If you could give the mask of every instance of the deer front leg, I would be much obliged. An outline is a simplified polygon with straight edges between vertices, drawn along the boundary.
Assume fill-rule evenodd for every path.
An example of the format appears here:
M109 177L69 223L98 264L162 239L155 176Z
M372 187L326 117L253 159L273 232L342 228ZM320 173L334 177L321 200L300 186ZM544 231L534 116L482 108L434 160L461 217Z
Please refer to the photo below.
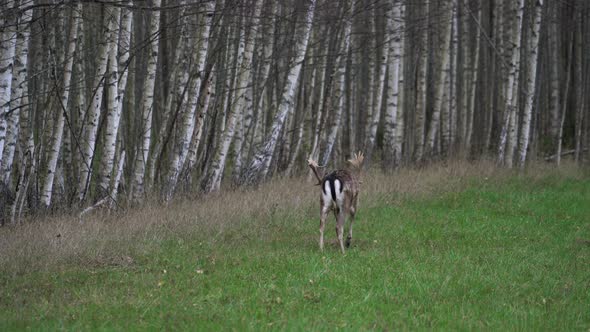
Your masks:
M319 239L320 250L323 251L324 247L324 231L326 219L329 211L329 207L322 206L321 210L320 219L320 241Z

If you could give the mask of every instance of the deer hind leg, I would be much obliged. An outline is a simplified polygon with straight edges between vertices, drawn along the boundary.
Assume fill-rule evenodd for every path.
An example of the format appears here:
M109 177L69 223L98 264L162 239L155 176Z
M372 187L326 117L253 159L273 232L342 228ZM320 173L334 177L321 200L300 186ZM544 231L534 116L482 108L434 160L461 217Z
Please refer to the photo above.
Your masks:
M345 212L343 209L339 209L337 215L337 223L336 228L338 239L339 244L342 252L343 254L345 253L343 237L344 228L345 216Z
M324 231L326 219L329 211L329 207L327 207L322 204L320 218L320 241L319 239L320 250L322 250L323 252L324 246Z
M349 248L351 244L353 229L353 225L355 217L356 211L356 209L357 197L355 197L352 202L349 208L348 208L350 215L350 222L348 235L346 241L346 247Z

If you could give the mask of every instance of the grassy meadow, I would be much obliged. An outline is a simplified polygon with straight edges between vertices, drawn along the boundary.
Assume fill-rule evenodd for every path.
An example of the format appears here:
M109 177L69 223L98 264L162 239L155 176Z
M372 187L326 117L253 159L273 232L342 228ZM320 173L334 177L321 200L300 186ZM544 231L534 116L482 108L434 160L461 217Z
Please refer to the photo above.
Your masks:
M443 163L422 169L406 169L387 176L374 171L365 174L352 245L344 256L338 251L332 215L326 228L327 249L320 253L318 246L319 189L303 178L275 180L253 191L231 191L205 198L185 197L167 206L157 203L110 214L99 210L86 216L80 225L77 216L51 216L34 223L0 229L0 330L287 330L410 330L435 328L445 330L590 330L590 175L570 164L557 170L545 165L534 165L523 174L494 168L490 163Z

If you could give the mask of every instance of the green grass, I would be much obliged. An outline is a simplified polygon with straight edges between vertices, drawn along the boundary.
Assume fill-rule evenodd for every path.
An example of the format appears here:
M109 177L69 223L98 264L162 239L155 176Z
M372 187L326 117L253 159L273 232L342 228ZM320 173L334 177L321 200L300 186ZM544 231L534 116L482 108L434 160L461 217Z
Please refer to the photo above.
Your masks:
M0 278L0 330L32 329L105 330L216 330L220 329L253 330L381 330L385 329L506 330L588 330L590 326L590 180L545 177L540 179L514 178L503 181L474 180L465 190L419 198L385 195L370 203L364 201L356 223L352 248L344 256L337 251L333 218L327 227L327 249L321 253L317 246L318 218L306 219L295 213L278 213L255 220L247 220L212 237L193 235L172 237L163 241L160 248L134 257L132 264L70 264L51 270L18 274L2 271Z

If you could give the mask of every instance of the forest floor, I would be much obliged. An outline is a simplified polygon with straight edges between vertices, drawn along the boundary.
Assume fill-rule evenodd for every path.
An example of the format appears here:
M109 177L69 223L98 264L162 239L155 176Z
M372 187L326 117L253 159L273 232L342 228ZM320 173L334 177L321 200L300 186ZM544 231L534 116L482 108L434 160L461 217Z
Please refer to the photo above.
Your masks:
M318 251L318 188L301 178L274 181L254 191L230 191L206 199L186 197L166 206L156 203L109 215L102 210L88 216L81 225L75 216L51 216L40 222L0 229L0 331L29 329L38 330L180 330L335 330L447 329L474 330L589 330L590 324L590 175L570 164L558 170L542 165L533 166L524 173L495 169L491 163L438 164L418 170L402 170L390 176L374 172L364 175L363 192L351 247L343 256L336 246L333 216L326 229L327 249Z

